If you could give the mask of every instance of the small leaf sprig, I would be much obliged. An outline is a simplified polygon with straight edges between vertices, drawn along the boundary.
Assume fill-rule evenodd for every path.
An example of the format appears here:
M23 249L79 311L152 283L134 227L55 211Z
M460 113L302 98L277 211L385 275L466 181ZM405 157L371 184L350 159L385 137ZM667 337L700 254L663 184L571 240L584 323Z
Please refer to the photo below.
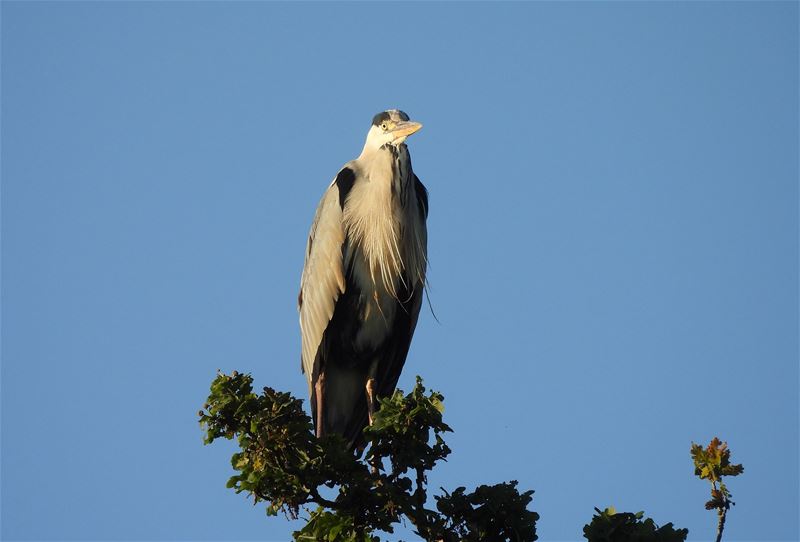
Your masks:
M695 468L695 475L710 482L711 486L711 499L705 503L705 509L710 510L717 509L718 522L716 542L720 542L723 534L727 511L735 504L731 499L732 495L723 481L723 476L737 476L745 471L742 464L732 464L730 460L730 451L726 443L714 437L706 448L699 444L691 443L691 455Z

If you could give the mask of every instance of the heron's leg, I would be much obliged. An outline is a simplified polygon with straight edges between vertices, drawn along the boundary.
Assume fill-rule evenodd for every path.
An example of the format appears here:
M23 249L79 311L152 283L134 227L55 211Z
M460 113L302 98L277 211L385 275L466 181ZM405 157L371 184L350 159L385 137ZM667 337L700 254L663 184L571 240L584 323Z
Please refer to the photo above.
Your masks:
M376 382L374 377L369 376L365 385L367 400L368 418L370 427L373 423L375 410L375 390ZM373 475L377 476L379 472L379 466L381 463L381 459L376 457L370 463L370 471Z
M374 421L374 416L377 409L377 388L376 375L378 367L378 361L376 360L370 365L365 386L368 414L369 425L371 426ZM370 470L373 475L377 475L382 465L382 459L379 457L374 457L370 464Z
M365 389L366 387L367 404L369 424L371 426L373 422L376 404L375 395L376 381L374 377L371 376L367 379Z
M370 427L373 423L375 413L377 409L376 386L377 388L376 378L379 361L378 359L374 359L370 365L367 374L367 378L365 387L366 393L367 405L369 423Z
M321 371L315 383L316 401L316 436L319 438L323 436L324 419L323 415L324 411L323 404L324 406L325 382L325 373Z

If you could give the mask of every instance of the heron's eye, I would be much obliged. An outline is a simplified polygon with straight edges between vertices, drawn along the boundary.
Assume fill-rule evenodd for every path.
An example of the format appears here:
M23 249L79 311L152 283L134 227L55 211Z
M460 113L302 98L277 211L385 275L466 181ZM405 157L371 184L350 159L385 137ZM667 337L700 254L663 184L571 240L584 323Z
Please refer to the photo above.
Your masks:
M381 124L381 129L384 131L386 131L388 128L386 123L382 123L384 124Z

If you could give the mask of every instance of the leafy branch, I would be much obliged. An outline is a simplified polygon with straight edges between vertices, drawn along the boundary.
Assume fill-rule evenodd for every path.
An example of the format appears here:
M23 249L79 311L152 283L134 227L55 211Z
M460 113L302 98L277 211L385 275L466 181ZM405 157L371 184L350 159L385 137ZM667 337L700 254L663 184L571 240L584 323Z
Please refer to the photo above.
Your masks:
M237 472L226 484L238 493L245 492L257 503L265 500L267 515L275 515L280 511L296 519L304 509L308 514L308 522L294 534L294 539L335 542L378 541L376 531L392 533L394 525L406 519L423 540L448 542L486 540L533 541L537 539L535 525L539 515L527 509L534 491L518 492L516 481L489 486L483 485L468 493L464 487L434 497L436 509L428 508L427 472L451 453L442 435L452 430L442 421L443 397L439 392L427 392L420 378L408 396L399 390L382 400L372 426L365 430L366 447L362 458L348 451L344 440L335 435L319 439L314 436L312 422L302 409L302 401L288 394L265 387L260 395L253 392L251 376L234 372L230 375L218 374L211 386L211 393L199 415L206 445L219 438L236 439L241 450L233 455L231 464Z
M718 522L716 542L720 542L723 534L727 512L734 503L731 499L732 496L723 481L722 476L737 476L744 472L742 464L730 464L730 452L726 442L722 442L715 436L706 448L692 442L691 453L695 468L695 475L702 479L708 479L711 485L711 499L705 503L705 509L710 510L716 509L718 514Z

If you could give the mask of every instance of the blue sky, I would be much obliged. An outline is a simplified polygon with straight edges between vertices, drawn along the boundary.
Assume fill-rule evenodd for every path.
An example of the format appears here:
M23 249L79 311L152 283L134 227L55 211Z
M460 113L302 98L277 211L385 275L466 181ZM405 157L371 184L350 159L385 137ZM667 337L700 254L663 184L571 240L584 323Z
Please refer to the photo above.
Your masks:
M730 540L798 540L798 4L794 2L404 3L20 3L2 2L2 538L31 540L286 540L294 527L224 488L232 446L202 446L196 416L217 368L252 372L257 382L305 396L295 304L308 227L320 196L341 165L358 154L373 114L397 106L426 126L409 140L416 171L430 189L430 296L440 324L424 309L400 386L408 389L417 373L444 395L453 456L430 479L433 488L517 480L534 494L541 540L578 540L595 506L637 511L690 530L690 540L711 540L716 517L703 509L708 487L692 476L689 445L720 436L747 470L729 484L736 501L725 530Z

